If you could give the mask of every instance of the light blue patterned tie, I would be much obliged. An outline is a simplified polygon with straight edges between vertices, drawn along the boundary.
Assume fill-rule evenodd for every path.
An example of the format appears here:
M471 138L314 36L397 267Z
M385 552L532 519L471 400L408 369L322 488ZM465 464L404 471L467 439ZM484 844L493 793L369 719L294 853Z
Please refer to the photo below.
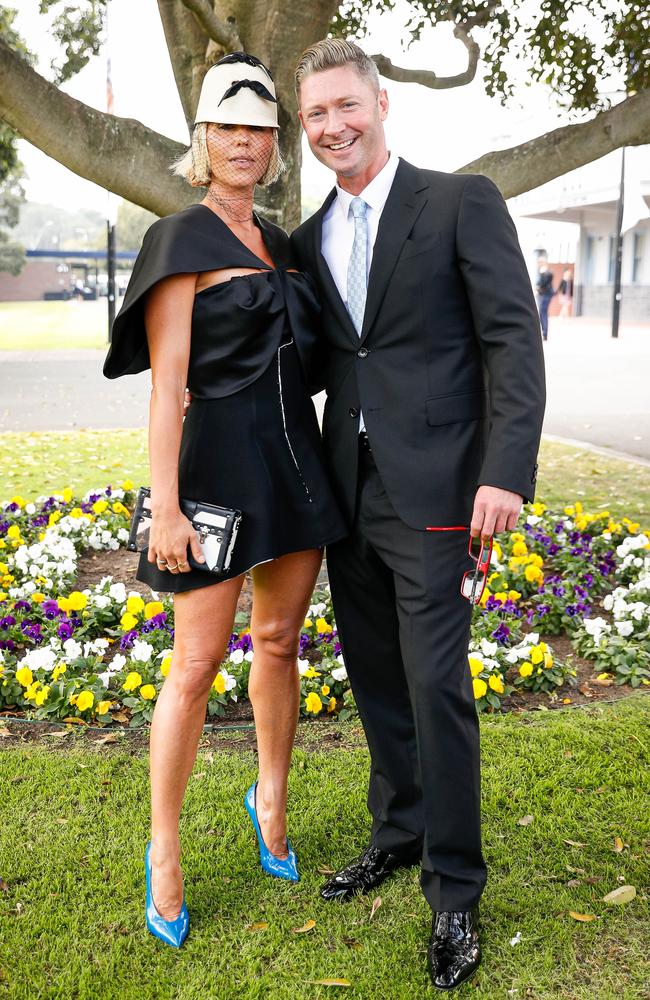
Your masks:
M367 203L359 197L354 197L351 202L350 207L354 217L354 239L347 274L347 308L358 334L361 335L367 292L367 252L368 244Z

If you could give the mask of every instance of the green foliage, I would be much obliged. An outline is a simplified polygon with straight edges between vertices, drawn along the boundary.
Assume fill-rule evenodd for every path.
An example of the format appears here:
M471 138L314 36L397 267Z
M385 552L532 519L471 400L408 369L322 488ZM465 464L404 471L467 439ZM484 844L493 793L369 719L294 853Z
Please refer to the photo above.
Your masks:
M123 200L119 205L116 230L119 250L132 250L136 251L140 249L145 232L158 217L153 213L134 204Z
M53 62L52 67L57 82L62 83L74 76L86 65L91 56L99 55L105 23L107 0L86 0L73 6L61 0L40 0L39 9L42 14L57 12L52 24L52 35L63 47L64 57L62 62Z
M22 269L25 261L24 247L15 240L11 240L4 227L14 228L19 220L20 207L25 199L24 191L20 183L19 176L21 171L17 170L9 174L0 184L0 271L7 271L14 275L18 275Z
M538 6L523 0L465 2L461 0L410 0L405 32L408 45L420 39L425 29L449 22L474 28L472 37L479 43L485 68L484 83L488 95L500 97L504 103L512 97L517 83L511 72L514 65L528 67L529 82L544 82L550 86L564 106L571 110L600 109L606 104L599 91L605 83L634 92L650 86L650 62L647 40L650 29L650 13L646 0L543 0ZM395 0L346 0L332 21L332 35L363 39L370 13L391 13ZM420 67L435 70L435 66Z

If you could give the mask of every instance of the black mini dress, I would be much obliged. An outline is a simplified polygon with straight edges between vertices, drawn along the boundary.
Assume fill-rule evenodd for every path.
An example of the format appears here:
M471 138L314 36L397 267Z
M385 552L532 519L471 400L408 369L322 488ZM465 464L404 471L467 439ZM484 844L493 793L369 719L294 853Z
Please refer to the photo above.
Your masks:
M256 257L209 207L197 204L156 222L146 233L120 312L116 318L103 373L110 379L150 368L144 321L145 296L155 283L168 275L235 267L260 268L256 273L239 276L201 290L194 298L187 384L193 398L184 422L179 460L180 497L242 510L242 519L229 570L221 575L195 569L175 575L148 562L146 549L142 551L136 578L160 592L182 592L233 578L260 564L289 553L324 546L345 537L347 529L331 489L309 385L317 385L319 307L310 278L292 269L288 237L279 227L255 216L275 269Z

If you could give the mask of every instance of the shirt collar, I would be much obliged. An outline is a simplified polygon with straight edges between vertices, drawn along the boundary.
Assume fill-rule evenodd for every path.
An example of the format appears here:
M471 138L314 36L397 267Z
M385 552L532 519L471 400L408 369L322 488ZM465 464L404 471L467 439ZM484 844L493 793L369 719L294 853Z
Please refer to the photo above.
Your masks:
M387 163L362 191L359 195L374 212L381 213L391 188L399 162L399 157L391 151ZM336 188L337 203L344 219L348 219L351 201L356 196L342 189L337 183Z

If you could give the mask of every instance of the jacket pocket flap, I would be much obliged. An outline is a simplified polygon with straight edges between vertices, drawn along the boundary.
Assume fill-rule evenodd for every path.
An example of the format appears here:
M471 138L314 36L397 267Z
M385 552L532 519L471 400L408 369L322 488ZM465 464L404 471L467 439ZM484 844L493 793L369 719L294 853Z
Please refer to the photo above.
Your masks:
M457 422L479 419L485 416L487 404L487 391L483 389L469 392L439 396L426 399L425 403L426 407L427 423L432 426L442 425Z

